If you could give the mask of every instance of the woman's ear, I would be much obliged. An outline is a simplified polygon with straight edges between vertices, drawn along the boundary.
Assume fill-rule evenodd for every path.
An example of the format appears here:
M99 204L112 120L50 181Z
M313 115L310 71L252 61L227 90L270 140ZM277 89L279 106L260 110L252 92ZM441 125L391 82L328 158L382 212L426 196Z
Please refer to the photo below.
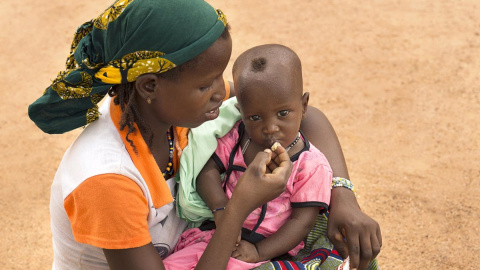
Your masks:
M305 119L306 118L306 114L308 106L309 98L309 92L305 92L302 97L302 119Z
M143 100L150 100L150 103L154 98L155 100L156 93L155 93L158 82L158 77L154 74L144 74L140 76L136 80L135 84L137 91L137 92Z

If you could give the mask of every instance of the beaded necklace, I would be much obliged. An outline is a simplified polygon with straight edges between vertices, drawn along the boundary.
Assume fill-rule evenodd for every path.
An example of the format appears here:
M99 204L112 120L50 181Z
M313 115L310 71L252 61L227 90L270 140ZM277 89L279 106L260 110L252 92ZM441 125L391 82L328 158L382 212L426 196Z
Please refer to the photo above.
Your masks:
M169 158L167 166L163 173L164 178L166 178L166 176L170 176L173 175L174 172L173 167L173 140L171 134L171 130L170 128L167 132L168 141L169 145Z
M299 131L297 135L297 136L291 144L285 148L286 152L288 152L293 146L297 144L300 139L301 135ZM251 139L251 137L249 137L242 148L242 154L246 154L245 153L250 143Z

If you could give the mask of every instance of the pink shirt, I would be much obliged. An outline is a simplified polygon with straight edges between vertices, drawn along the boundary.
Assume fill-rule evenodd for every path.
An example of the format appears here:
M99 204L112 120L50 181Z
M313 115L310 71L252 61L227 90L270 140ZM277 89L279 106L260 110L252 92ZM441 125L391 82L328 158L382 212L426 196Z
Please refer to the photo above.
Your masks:
M279 197L267 203L267 211L263 221L258 228L256 232L266 237L270 236L286 223L290 216L293 207L320 207L323 211L327 209L330 201L331 191L332 171L328 162L324 155L304 138L305 146L303 150L291 157L293 164L293 169L285 190ZM217 164L227 169L229 157L235 145L239 139L238 127L241 121L239 121L230 132L218 140L218 145L215 152L222 164ZM234 170L231 175L226 185L226 194L229 199L237 182L243 172ZM249 230L253 229L259 219L261 211L261 207L253 211L247 218L243 226ZM241 152L240 146L234 158L233 165L239 166L245 168L247 167ZM303 246L303 242L289 253L297 253Z

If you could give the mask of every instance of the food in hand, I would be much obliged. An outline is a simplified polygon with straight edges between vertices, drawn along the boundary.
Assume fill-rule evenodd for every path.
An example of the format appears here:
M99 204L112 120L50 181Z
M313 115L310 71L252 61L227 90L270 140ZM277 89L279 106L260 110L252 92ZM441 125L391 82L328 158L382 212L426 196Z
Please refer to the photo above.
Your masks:
M276 142L271 146L271 150L274 152L275 152L277 148L280 144L281 143Z

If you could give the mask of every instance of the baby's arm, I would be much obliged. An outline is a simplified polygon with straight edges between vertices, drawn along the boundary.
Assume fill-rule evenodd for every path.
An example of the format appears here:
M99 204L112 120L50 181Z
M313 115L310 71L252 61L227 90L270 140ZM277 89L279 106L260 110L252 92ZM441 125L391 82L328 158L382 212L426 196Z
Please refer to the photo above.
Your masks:
M196 181L196 189L198 193L210 209L215 209L225 207L228 201L228 199L222 187L222 183L219 166L216 163L213 158L210 158L199 174ZM217 224L222 211L216 211L214 214L215 221Z
M275 233L259 242L254 245L244 240L242 240L236 249L232 254L232 257L247 262L257 262L269 260L275 257L285 254L299 244L308 234L314 226L319 211L319 207L303 207L301 208L293 208L290 219Z

